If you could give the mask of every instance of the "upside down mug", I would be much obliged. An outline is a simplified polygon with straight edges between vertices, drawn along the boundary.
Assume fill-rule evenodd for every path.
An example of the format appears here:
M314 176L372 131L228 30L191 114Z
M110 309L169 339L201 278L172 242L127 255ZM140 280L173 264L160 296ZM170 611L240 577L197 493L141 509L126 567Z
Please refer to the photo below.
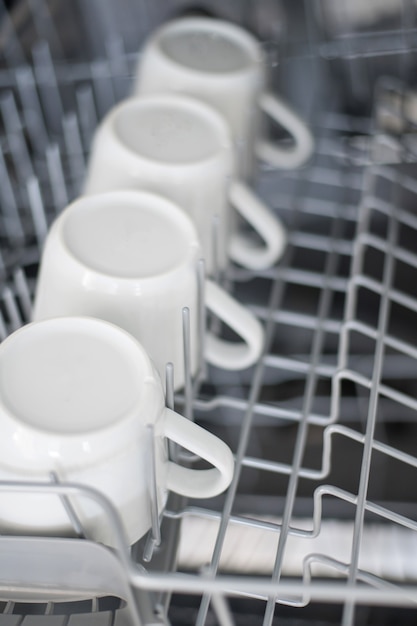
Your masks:
M282 100L268 90L265 63L260 43L248 32L235 24L216 19L199 17L192 17L173 20L164 24L151 35L144 47L138 64L133 94L138 95L166 92L181 92L198 98L212 106L223 115L230 128L239 158L239 175L245 180L253 178L256 156L278 168L293 168L302 164L311 156L313 149L313 139L310 131L303 120ZM263 131L263 113L286 129L293 138L293 147L282 147L266 137Z
M109 499L119 514L129 543L133 544L151 528L150 474L154 469L157 506L161 512L169 490L190 497L211 497L223 491L232 480L233 458L228 446L212 434L165 406L162 383L148 355L137 340L122 329L98 319L70 316L28 324L8 337L0 347L0 480L49 483L52 471L60 482L69 482L96 489ZM0 528L19 534L71 535L73 531L66 508L58 495L28 492L2 493L0 500ZM93 500L79 494L69 496L71 506L88 537L110 545L116 544L105 513ZM209 462L212 467L203 471L183 467L169 460L166 439L171 439Z
M246 267L258 270L272 265L282 254L286 242L285 231L280 221L264 203L237 177L235 156L229 130L223 118L213 109L204 103L192 98L171 94L127 99L109 112L98 128L94 136L84 189L86 195L119 189L145 189L168 197L187 213L196 227L203 249L208 273L212 274L217 269L224 269L229 258ZM258 236L256 242L250 235L244 236L237 220L239 214Z
M129 191L119 191L82 197L67 207L54 222L47 236L42 256L34 303L33 320L37 321L60 316L87 316L100 318L117 325L135 336L150 355L162 378L167 363L173 363L176 389L183 387L185 380L183 349L183 309L188 307L190 314L191 373L196 375L200 361L199 326L200 319L199 286L197 265L202 255L198 238L193 224L183 211L167 199L147 192ZM203 329L205 358L209 363L225 369L244 369L255 363L259 358L263 344L263 328L253 314L212 281L206 279L203 286L205 307L213 312L239 336L239 342L227 341Z

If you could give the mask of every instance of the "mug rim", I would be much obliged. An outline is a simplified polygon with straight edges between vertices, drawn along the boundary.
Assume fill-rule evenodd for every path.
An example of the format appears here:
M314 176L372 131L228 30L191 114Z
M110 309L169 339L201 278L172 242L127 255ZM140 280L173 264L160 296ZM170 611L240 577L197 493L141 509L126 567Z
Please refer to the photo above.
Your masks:
M203 75L205 79L222 80L229 80L233 76L240 76L248 73L262 61L262 52L260 44L254 36L239 25L228 21L209 17L184 17L168 21L161 25L150 39L150 45L156 49L166 61L185 72L199 76ZM204 31L213 30L213 24L219 33L227 35L229 39L236 43L248 53L251 62L238 69L230 70L219 72L212 70L204 70L191 67L180 62L171 57L165 50L161 44L161 42L167 33L186 32L196 26Z
M51 233L56 230L60 243L71 260L84 271L86 270L92 274L108 280L120 281L126 285L141 283L149 285L158 281L165 281L192 263L197 262L199 255L203 258L200 242L195 228L191 220L179 206L169 199L161 195L144 190L130 190L126 189L109 191L95 194L81 196L67 206L52 226ZM175 217L176 223L181 222L180 228L184 231L189 243L179 262L167 270L148 276L124 276L116 273L111 274L90 265L78 257L68 244L64 233L66 224L75 212L85 212L89 205L97 206L102 202L116 202L120 205L122 200L140 205L140 201L150 202L146 206L158 205L163 208L163 212Z
M218 161L220 155L226 150L231 154L234 162L234 152L233 142L230 130L222 115L213 107L199 99L187 94L167 92L161 93L146 94L139 96L133 96L122 101L112 109L107 120L113 132L114 137L119 147L136 158L158 167L171 170L178 169L199 168ZM215 130L217 146L215 150L204 156L181 161L163 160L139 153L123 141L117 128L117 121L119 116L130 109L151 109L155 106L170 106L177 107L182 111L191 110L198 115L200 119L209 124L211 131Z
M126 331L111 323L97 318L82 316L63 316L29 323L9 335L0 345L0 361L4 359L6 351L13 349L13 342L21 340L23 335L41 332L47 327L64 333L76 329L93 333L97 337L103 337L123 352L129 367L137 369L137 387L133 392L132 405L124 409L123 414L117 415L110 423L87 430L79 430L72 432L55 431L41 426L36 426L18 415L0 393L0 421L3 436L0 441L9 443L5 446L0 442L0 466L18 471L24 475L28 472L35 471L44 472L46 467L63 461L65 467L72 469L85 469L112 457L131 444L134 433L148 424L155 424L164 405L162 383L149 357L140 343ZM28 443L33 452L29 455L22 450L28 450ZM19 437L12 436L19 432ZM90 444L85 447L86 440Z

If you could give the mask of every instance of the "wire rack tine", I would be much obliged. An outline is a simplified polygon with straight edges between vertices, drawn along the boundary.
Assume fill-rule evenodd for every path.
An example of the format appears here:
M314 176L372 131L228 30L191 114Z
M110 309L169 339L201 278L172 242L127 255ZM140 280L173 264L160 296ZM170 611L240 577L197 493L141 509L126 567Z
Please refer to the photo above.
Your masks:
M34 176L29 178L26 185L29 204L32 216L36 238L39 250L41 250L48 231L48 226L46 214L40 187L38 179Z
M77 109L77 113L79 121L81 136L84 149L88 151L96 127L98 122L98 117L94 100L93 90L91 85L87 85L77 89L76 93Z
M68 203L69 198L65 179L61 155L60 149L58 143L48 145L46 152L46 163L49 177L55 210L58 215Z
M212 264L213 268L212 272L213 280L219 284L221 278L220 274L221 270L219 242L219 236L221 224L220 223L220 217L216 214L212 216L211 231L211 246Z
M13 614L15 606L15 602L11 601L7 601L6 605L3 611L3 613L7 615L9 614Z
M172 363L167 363L165 369L165 388L166 406L172 410L174 409L174 388L175 390L174 379L175 375L174 366Z
M23 314L25 321L30 321L32 316L32 304L29 286L24 272L22 267L18 267L14 272L13 279L17 295Z
M204 259L199 259L197 266L198 294L198 349L199 353L198 360L199 365L198 370L200 378L205 379L207 375L207 370L205 358L206 326L205 292L205 263Z
M25 122L25 126L28 132L31 142L33 150L38 153L42 153L46 148L48 141L48 135L40 103L33 71L30 66L27 66L16 69L16 81L19 94L23 107L23 115Z
M184 389L185 400L184 409L184 416L193 421L193 385L192 376L191 353L192 348L191 343L190 316L190 310L187 306L182 309L182 325L183 347L184 373L184 380L185 378Z
M33 168L32 163L23 133L23 127L13 93L9 92L2 98L0 103L3 120L6 128L6 134L10 151L15 169L21 182L25 181L29 176L33 175Z
M49 45L46 40L41 41L33 48L32 53L34 65L34 72L39 90L39 94L49 131L53 133L60 133L61 127L64 111L59 88L56 76L54 64L52 59Z
M18 329L22 326L23 322L19 311L12 291L10 287L7 286L3 288L2 297L9 322L9 325L12 332Z
M8 335L7 329L6 326L2 312L0 310L0 342L4 340Z
M2 34L5 40L3 45L2 54L6 57L7 65L10 68L16 67L25 63L25 55L23 51L19 37L14 26L13 20L10 17L9 11L7 9L4 0L0 0L0 9L2 17Z
M165 389L166 405L168 409L174 410L174 388L175 390L174 381L174 365L171 363L167 363L165 370ZM173 461L178 461L178 445L170 439L168 440L169 458Z
M18 208L18 204L15 195L10 177L5 163L3 151L4 150L0 149L0 196L1 200L4 226L4 232L11 243L17 246L22 245L24 240L24 230Z
M63 53L61 41L58 30L56 29L49 10L48 3L44 0L27 0L36 31L39 39L49 41L53 47L55 54L62 57Z
M3 255L0 248L0 279L3 279L4 276L6 276L6 266L3 257Z
M112 78L114 92L116 101L118 101L127 96L130 89L129 72L123 39L122 37L113 35L106 45L106 49Z
M159 546L161 542L160 519L158 501L158 493L156 471L155 446L155 441L154 426L148 423L147 427L148 449L150 451L149 468L149 486L148 484L150 501L151 523L151 532L148 536L146 544L144 549L143 560L148 563L151 560L155 547Z
M74 113L70 113L65 116L63 122L63 129L65 145L68 158L68 164L71 175L71 180L72 186L71 191L71 195L75 196L79 194L81 190L81 186L85 171L85 161L77 115Z
M115 96L111 79L111 71L107 60L102 60L93 62L91 69L93 88L99 118L101 119L115 103Z
M85 537L84 529L80 520L71 502L69 497L65 494L60 494L59 497L68 516L74 531L75 531L77 537ZM56 472L50 472L50 476L51 482L57 485L61 483Z
M214 594L211 598L211 602L219 624L219 626L234 626L235 622L233 618L226 599L223 595L219 594Z

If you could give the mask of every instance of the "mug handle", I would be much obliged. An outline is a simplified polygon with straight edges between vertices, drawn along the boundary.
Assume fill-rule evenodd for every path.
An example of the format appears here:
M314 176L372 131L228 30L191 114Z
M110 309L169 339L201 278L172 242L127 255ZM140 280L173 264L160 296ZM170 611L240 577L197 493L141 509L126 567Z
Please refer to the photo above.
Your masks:
M261 109L274 120L285 128L292 136L294 140L294 146L290 148L280 148L272 142L264 139L257 142L256 149L256 153L259 158L278 168L287 169L291 169L299 166L308 160L313 151L314 145L314 140L310 130L302 119L285 103L269 92L264 92L259 98L258 103Z
M207 461L215 467L209 469L199 470L183 467L171 461L168 462L167 485L168 489L181 495L194 498L210 498L223 492L229 485L233 477L234 461L230 448L221 440L211 433L189 420L168 408L164 408L163 435L183 447Z
M238 233L232 235L229 247L229 255L232 260L250 269L261 270L271 266L281 257L286 243L286 232L281 222L261 200L242 182L233 181L229 189L229 199L232 205L260 236L264 240L264 245L254 246L248 238Z
M259 359L263 346L264 335L262 326L255 316L215 283L208 279L205 284L205 303L208 308L242 338L242 342L230 342L216 336L208 331L206 335L205 356L208 362L223 369L232 370L243 369L252 365Z

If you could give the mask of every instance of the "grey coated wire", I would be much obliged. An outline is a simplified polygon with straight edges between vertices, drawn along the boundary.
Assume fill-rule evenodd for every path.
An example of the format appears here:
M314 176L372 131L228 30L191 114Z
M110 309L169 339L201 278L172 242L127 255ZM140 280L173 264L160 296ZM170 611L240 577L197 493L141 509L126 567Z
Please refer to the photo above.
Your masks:
M260 272L256 277L274 283L267 305L254 304L250 308L265 324L267 333L264 353L253 374L247 397L220 394L208 399L196 396L190 375L186 374L185 406L187 415L219 413L228 408L240 424L235 476L221 511L190 506L165 514L179 520L187 516L218 519L219 530L211 564L204 574L187 577L177 573L161 572L147 575L126 559L126 575L136 588L204 594L197 620L199 626L206 624L210 600L226 625L228 616L223 600L227 593L259 598L266 602L264 626L271 625L277 601L294 606L304 606L314 600L344 602L343 626L354 624L356 603L415 605L415 584L404 589L360 568L361 538L367 513L416 533L417 526L414 520L367 498L370 463L375 452L417 469L416 457L376 439L375 430L380 405L384 399L417 412L417 398L394 387L386 373L390 365L386 350L394 350L410 361L417 362L417 347L395 336L386 325L391 304L401 305L411 314L417 313L417 298L399 291L391 277L397 261L417 269L417 255L396 242L397 228L406 226L417 231L417 217L395 197L381 197L369 186L363 196L358 236L354 242L341 230L343 220L356 223L357 201L362 189L362 167L355 168L347 179L342 143L326 130L369 132L370 119L328 113L315 116L319 125L316 162L301 172L287 173L282 188L276 171L265 172L266 188L290 223L298 216L325 219L333 230L321 235L296 228L289 235L290 250L327 251L324 271L297 267L290 252L279 267ZM59 34L46 16L52 44L38 47L34 59L34 71L20 64L12 82L9 73L0 69L0 85L10 90L1 101L1 116L7 127L4 150L0 150L0 195L7 218L7 236L21 240L32 226L38 255L51 218L44 190L46 182L31 155L34 144L37 155L46 149L46 169L43 173L51 188L54 214L58 213L79 189L85 166L85 156L97 121L121 97L133 57L126 52L123 40L112 38L106 48L106 57L92 63L75 61L70 67L54 66L51 53L62 45ZM310 554L305 562L301 580L290 582L281 578L287 538L294 535L309 539L322 532L323 501L329 496L354 507L356 514L350 564L345 564L322 554ZM273 574L264 579L221 577L219 566L229 524L266 529L280 535ZM289 477L284 515L278 524L232 513L244 467ZM383 59L387 53L382 44L394 41L391 33L382 31L362 46L367 37L352 35L310 46L309 58L332 57L347 62L348 73L356 94L361 95L360 59ZM255 419L262 425L260 418L295 424L298 432L292 462L273 461L246 454ZM363 446L361 480L357 494L323 483L331 468L331 455L335 436ZM30 318L30 295L32 287L21 268L0 294L0 340ZM369 391L371 400L364 433L337 422L342 405L348 406L341 389L346 381ZM259 392L268 375L284 376L307 381L302 406L264 402ZM312 331L312 348L302 353L273 353L270 348L276 326ZM311 529L297 529L292 523L299 479L322 481L315 493ZM49 93L57 111L65 108L59 92L62 86L74 90L77 114L64 114L63 141L51 142L49 121L43 118ZM320 291L318 315L284 307L285 290L288 284ZM367 289L381 298L380 318L375 327L358 319L354 306L358 289ZM365 374L358 370L349 342L352 332L375 341L374 368ZM393 186L417 194L417 183L412 177L388 167L373 167L367 172L368 181L381 177L391 181ZM321 466L313 469L302 464L310 427L324 428ZM363 273L363 250L370 248L379 251L385 258L385 273L382 282ZM407 71L407 55L415 34L404 19L409 13L404 9L398 49L390 50ZM371 233L368 222L370 205L390 219L388 241ZM348 585L327 583L321 586L314 578L314 564L321 563L341 575ZM316 382L320 377L332 384L331 408L317 404ZM323 355L324 335L340 337L339 358L328 362ZM332 296L346 296L347 306L343 319L330 316ZM230 275L237 286L255 278L249 270L232 268ZM342 258L353 259L350 276L338 274L337 262ZM174 408L172 371L167 368L167 406ZM187 313L184 317L185 353L189 353ZM17 185L8 172L10 159L16 165ZM332 193L341 195L347 186L350 192L341 201L332 200ZM53 70L49 87L45 86L45 66ZM28 207L22 207L21 186L27 191ZM21 60L23 53L17 44L14 58ZM40 118L36 125L28 114L29 110ZM201 332L204 313L202 306L199 310ZM313 12L306 1L303 8L311 16ZM11 36L19 44L18 35L11 29ZM44 4L33 0L32 7ZM200 269L200 288L204 270ZM11 602L5 611L14 610Z

